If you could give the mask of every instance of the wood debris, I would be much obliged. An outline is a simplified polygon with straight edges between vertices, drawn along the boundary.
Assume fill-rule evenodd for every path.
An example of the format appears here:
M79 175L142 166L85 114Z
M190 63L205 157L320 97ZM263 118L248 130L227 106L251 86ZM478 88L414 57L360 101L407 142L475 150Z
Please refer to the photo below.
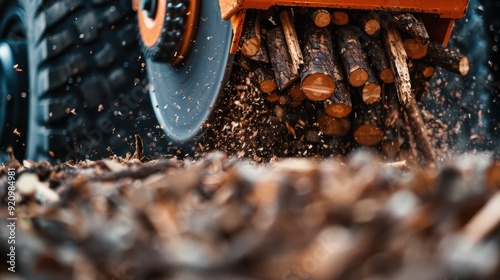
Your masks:
M444 279L448 278L497 279L500 275L500 256L497 249L500 241L499 189L490 187L498 178L490 171L498 169L499 164L488 157L459 158L436 169L423 170L407 161L384 163L371 153L357 152L344 161L301 159L277 160L273 163L259 165L219 153L208 154L199 161L161 160L133 162L119 158L52 165L45 162L36 163L17 175L16 228L16 253L19 271L24 279L40 278L59 279L93 277L99 279L147 279L153 277L203 279L288 279L303 277L314 279L400 279L410 275L417 279ZM6 171L0 171L0 195L5 196L8 185ZM6 200L1 199L0 218L5 220L8 214ZM1 269L0 277L7 277L7 269ZM6 255L7 246L0 246Z

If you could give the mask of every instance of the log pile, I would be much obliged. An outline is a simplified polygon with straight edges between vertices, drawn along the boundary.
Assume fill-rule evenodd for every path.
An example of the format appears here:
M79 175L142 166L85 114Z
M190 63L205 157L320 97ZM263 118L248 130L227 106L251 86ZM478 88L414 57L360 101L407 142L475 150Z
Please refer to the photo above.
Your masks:
M408 142L408 146L416 146L414 154L425 164L435 164L435 156L417 103L425 96L429 82L437 66L463 76L468 75L469 61L466 56L444 47L430 38L423 22L418 16L408 13L402 13L388 16L382 12L359 10L355 11L275 7L267 11L251 11L241 42L241 52L248 58L255 59L256 53L264 54L269 57L259 58L260 64L254 67L257 84L263 94L271 94L270 100L278 100L277 96L285 96L283 107L296 108L313 103L314 110L305 114L314 115L312 131L318 127L321 134L337 137L349 126L349 131L344 134L346 141L354 141L353 145L369 146L384 152L384 143L392 142L392 146ZM385 104L384 100L393 100L385 95L389 93L397 95L398 104ZM400 121L393 121L389 127L382 121L387 115ZM260 45L252 47L253 52L247 54L248 45L252 45L259 38ZM383 141L386 137L404 139L400 141ZM274 70L275 82L267 79ZM393 152L401 149L395 147L387 157L394 157ZM267 46L267 50L259 50L262 45ZM410 135L400 135L406 130ZM263 79L269 86L263 87ZM263 74L266 63L268 71ZM263 27L261 31L255 29L259 26ZM375 114L380 119L373 119ZM317 110L324 111L318 115Z
M0 264L0 278L5 279L500 279L500 256L498 252L500 241L500 164L485 156L464 156L432 170L422 170L405 162L385 163L367 152L353 153L347 161L294 159L259 165L219 153L210 154L198 161L167 159L141 162L139 158L110 158L98 161L69 162L53 165L46 162L13 161L0 168L0 218L2 222L0 249L3 260ZM15 170L16 190L16 275L9 271L6 257L9 252L7 218L8 168Z

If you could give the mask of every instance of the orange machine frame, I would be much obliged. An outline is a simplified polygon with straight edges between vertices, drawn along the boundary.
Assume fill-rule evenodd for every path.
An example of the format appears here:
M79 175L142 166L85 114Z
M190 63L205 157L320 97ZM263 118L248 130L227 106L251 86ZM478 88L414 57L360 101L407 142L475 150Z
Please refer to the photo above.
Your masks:
M427 27L431 39L446 45L450 37L455 21L464 17L469 1L470 0L306 0L302 1L290 0L219 0L222 20L227 20L231 19L234 35L231 47L231 53L236 54L241 36L246 13L246 9L258 9L265 10L275 5L284 6L292 6L326 8L351 9L357 9L387 11L400 11L420 13L424 22Z

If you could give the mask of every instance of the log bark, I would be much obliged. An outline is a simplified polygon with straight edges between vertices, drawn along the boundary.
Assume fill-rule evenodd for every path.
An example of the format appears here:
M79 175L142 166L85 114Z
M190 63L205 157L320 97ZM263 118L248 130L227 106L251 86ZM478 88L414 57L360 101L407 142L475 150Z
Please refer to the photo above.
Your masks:
M359 144L366 146L371 146L378 145L384 138L384 132L382 124L382 109L381 102L378 102L371 105L364 104L363 102L359 102L356 107L354 119L353 123L354 125L354 140Z
M267 65L265 64L261 64L254 72L258 85L259 89L263 92L266 93L270 93L276 91L277 87L277 83L274 79L275 76L272 69Z
M367 71L368 67L365 56L363 53L361 45L358 36L359 32L352 26L343 26L338 28L337 41L340 51L349 83L355 87L359 87L365 84L368 78L368 73Z
M383 95L382 102L385 113L384 115L385 117L384 126L385 134L384 139L382 143L382 151L387 158L391 159L395 159L399 155L400 149L400 126L402 121L401 114L401 110L398 99L397 94L396 88L394 84L387 84L383 86Z
M395 127L398 125L398 121L401 120L401 108L398 99L396 86L393 84L389 85L384 85L383 90L383 97L382 101L383 107L385 111L385 118L384 125L387 129L387 127Z
M468 74L470 66L468 57L455 51L450 50L444 47L440 44L435 42L430 42L429 45L428 54L425 60L430 63L462 76L466 76Z
M286 40L281 27L277 26L273 27L266 32L266 41L271 62L275 75L275 79L278 85L278 90L284 90L294 82L299 77L297 69L293 66L292 60L288 51L284 51L287 49Z
M379 101L381 97L381 86L372 70L369 68L367 69L368 77L368 78L362 89L362 97L363 101L367 104L372 104Z
M417 40L422 46L427 46L429 42L429 36L427 32L426 28L422 21L418 19L413 15L409 13L403 13L393 16L393 21L397 27L411 36Z
M390 63L385 52L384 48L379 40L371 40L365 49L367 53L371 63L372 67L376 72L381 81L385 83L394 83L395 79L394 80L394 75L392 71Z
M333 53L333 68L334 80L336 84L336 88L333 95L329 99L325 100L324 104L325 108L325 113L333 117L340 118L345 117L351 113L352 109L352 103L350 89L348 84L343 73L343 67L342 62L337 52L335 50Z
M350 130L351 123L350 122L347 118L335 118L329 115L323 115L318 118L318 125L320 130L324 135L333 136L345 136Z
M280 21L283 28L284 33L289 52L294 66L297 71L304 62L302 51L301 51L298 38L296 32L294 24L292 18L290 14L286 9L280 13Z
M396 84L400 103L405 107L409 106L412 98L411 85L410 76L407 63L408 58L405 50L403 44L401 37L398 31L393 24L389 24L386 28L385 32L384 37L387 53L389 54L389 58L395 79Z
M304 66L300 75L301 79L301 90L309 100L316 101L322 101L331 97L336 89L336 85L333 77L334 75L333 71L334 63L333 58L332 37L330 31L325 28L319 28L309 23L306 28L303 51L304 55Z
M338 26L343 26L348 24L350 19L349 15L346 11L342 10L334 10L331 14L331 23Z
M241 41L241 53L250 59L263 62L269 63L268 53L263 42L263 38L261 35L261 29L259 21L258 13L255 11L248 11L245 20L244 29Z
M313 22L317 27L321 28L325 27L329 25L331 21L331 16L328 10L324 9L313 9L309 11L309 13Z

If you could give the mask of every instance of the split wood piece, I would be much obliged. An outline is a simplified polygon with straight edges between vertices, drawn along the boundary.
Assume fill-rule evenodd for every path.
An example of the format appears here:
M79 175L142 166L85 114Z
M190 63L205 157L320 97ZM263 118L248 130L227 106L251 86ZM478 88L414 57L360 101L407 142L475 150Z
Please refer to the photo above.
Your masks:
M333 69L334 65L333 56L332 37L330 31L326 28L318 28L312 24L308 24L305 35L303 51L304 55L304 66L300 75L301 79L301 90L309 100L316 101L322 101L331 97L336 89L336 84L333 77L334 76Z
M498 192L491 197L487 203L483 206L481 210L477 212L474 216L464 227L462 231L466 237L467 237L474 243L479 243L485 238L500 227L500 192Z
M331 97L324 101L325 113L333 117L340 118L346 117L351 113L352 109L352 103L350 89L348 84L343 73L343 67L342 62L337 52L335 50L332 55L333 55L333 68L334 80L336 84L336 88L333 95Z
M380 41L376 39L370 41L366 48L365 48L370 60L372 66L376 71L379 77L382 82L390 84L390 83L394 83L394 75L392 71L390 63L388 59L385 51Z
M303 56L302 52L300 48L299 42L293 21L289 11L285 10L280 13L280 20L283 30L288 48L294 67L298 70L304 62Z
M366 34L373 36L379 33L381 27L380 22L377 16L377 14L372 11L358 11L360 12L355 12L353 13L353 17L355 17L357 22L359 22L360 25Z
M324 114L318 118L318 125L319 129L324 135L341 137L339 136L345 136L350 130L351 125L350 121L346 118L335 118L329 115Z
M358 102L353 122L354 128L354 140L358 143L364 146L371 146L378 145L384 138L384 132L382 126L382 105L380 101L371 105L364 104L363 102Z
M414 38L423 46L427 46L429 43L429 36L425 26L423 22L415 17L415 16L409 13L401 13L393 17L393 21L398 28L410 35Z
M428 51L428 45L422 45L417 39L413 38L405 38L404 41L404 46L405 50L407 53L408 57L415 60L424 58L427 55Z
M342 10L333 10L335 11L331 12L331 23L338 26L343 26L348 24L349 22L349 15L346 11Z
M429 45L428 55L426 56L425 60L435 65L443 68L454 73L460 74L461 76L465 76L468 74L470 66L468 57L455 51L452 51L444 47L440 44L435 42L430 42Z
M135 151L133 155L132 156L133 159L139 159L139 160L143 159L144 155L144 143L142 138L137 134L135 134Z
M321 28L325 27L329 25L331 21L331 16L329 11L325 9L313 9L309 11L309 13L313 22L317 27Z
M266 41L271 62L275 75L275 79L278 85L278 90L283 90L290 86L293 82L299 78L298 70L294 67L289 52L283 50L287 50L286 40L281 27L277 26L267 30Z
M243 33L241 41L241 53L250 59L262 62L269 62L268 54L263 42L263 38L261 35L261 29L258 15L257 11L248 11L246 15Z
M384 39L386 46L387 53L389 54L389 61L391 62L391 66L395 79L399 100L404 107L408 107L412 98L411 83L410 76L407 63L408 58L405 50L403 44L401 37L398 31L393 24L389 24L386 28L384 35Z
M362 97L363 101L367 104L372 104L381 100L381 88L380 84L375 75L371 69L372 68L367 68L368 78L362 89Z
M295 82L293 85L288 88L288 93L291 100L291 106L294 108L300 106L304 100L308 99L307 98L301 90L300 87L300 82Z
M254 72L258 85L259 89L263 92L266 93L270 93L276 91L277 87L277 83L274 79L275 76L272 69L266 64L260 64Z
M363 53L359 39L359 32L352 26L343 26L338 28L337 42L343 61L348 80L351 85L355 87L359 87L365 84L368 79L368 73L367 71L368 67L365 56Z
M408 119L408 123L414 136L415 142L418 149L422 154L424 158L426 165L430 167L435 167L436 161L434 151L431 144L430 139L421 114L416 99L411 97L409 106L404 108L406 112Z

